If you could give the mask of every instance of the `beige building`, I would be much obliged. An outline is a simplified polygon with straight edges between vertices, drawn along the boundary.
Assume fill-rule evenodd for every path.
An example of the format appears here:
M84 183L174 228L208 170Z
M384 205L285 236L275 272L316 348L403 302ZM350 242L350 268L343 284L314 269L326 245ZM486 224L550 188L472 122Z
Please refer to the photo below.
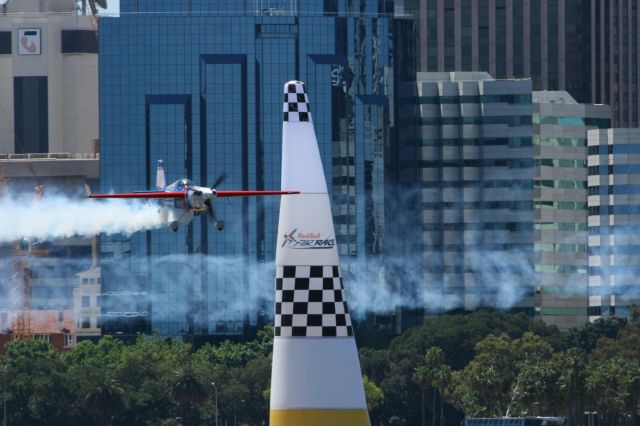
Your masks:
M0 7L0 100L0 153L89 153L97 151L96 142L98 135L98 56L97 25L94 17L77 15L75 0L10 0Z
M89 269L77 274L79 281L79 285L73 289L73 309L75 321L76 336L81 337L92 337L101 335L101 330L99 322L100 314L99 300L101 292L101 272L99 266L93 266Z

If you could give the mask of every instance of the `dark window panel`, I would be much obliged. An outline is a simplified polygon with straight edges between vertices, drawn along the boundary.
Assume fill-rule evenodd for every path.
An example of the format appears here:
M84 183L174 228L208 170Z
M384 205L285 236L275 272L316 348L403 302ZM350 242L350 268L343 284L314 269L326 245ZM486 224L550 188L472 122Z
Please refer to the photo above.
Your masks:
M12 53L11 48L11 42L12 38L11 33L10 31L0 31L0 54L10 54Z
M62 53L98 53L98 41L96 32L92 30L62 30Z
M14 77L14 110L15 132L15 153L44 153L48 152L48 82L46 76L37 76L33 77Z

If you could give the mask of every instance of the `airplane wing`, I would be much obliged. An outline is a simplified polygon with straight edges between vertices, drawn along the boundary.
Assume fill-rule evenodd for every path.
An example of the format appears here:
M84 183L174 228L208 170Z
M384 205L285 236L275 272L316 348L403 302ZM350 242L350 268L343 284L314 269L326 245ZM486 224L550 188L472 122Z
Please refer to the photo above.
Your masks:
M254 196L277 195L288 195L299 194L299 191L243 191L225 190L227 191L220 190L216 190L216 197L231 197Z
M185 198L185 191L177 192L155 191L148 191L146 192L119 193L109 194L93 194L88 196L88 198L134 198L145 199L168 199Z

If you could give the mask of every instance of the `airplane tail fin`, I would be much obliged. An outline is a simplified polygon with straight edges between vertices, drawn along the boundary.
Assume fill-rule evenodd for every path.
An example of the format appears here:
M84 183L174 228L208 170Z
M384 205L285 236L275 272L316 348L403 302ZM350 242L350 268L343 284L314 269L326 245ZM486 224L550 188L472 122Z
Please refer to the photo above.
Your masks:
M351 426L366 426L370 424L366 404L359 360L340 270L334 227L326 182L311 115L308 96L304 84L298 81L290 81L284 85L282 168L282 190L299 190L301 195L281 198L276 257L275 323L270 408L270 425L279 426L297 425L306 426L324 425Z
M166 185L165 173L164 171L163 160L158 160L157 166L156 181L156 189L159 190L164 190Z

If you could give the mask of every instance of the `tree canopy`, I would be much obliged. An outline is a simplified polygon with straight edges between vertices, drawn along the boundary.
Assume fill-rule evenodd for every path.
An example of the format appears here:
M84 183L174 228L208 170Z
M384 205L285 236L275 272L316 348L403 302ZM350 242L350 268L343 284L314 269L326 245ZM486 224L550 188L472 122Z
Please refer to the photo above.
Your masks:
M569 425L584 425L583 411L597 411L601 426L640 425L640 322L615 318L604 319L564 333L524 315L482 310L467 314L447 314L432 318L392 339L369 328L360 339L360 359L368 408L373 425L400 425L457 426L465 416L566 416ZM10 342L0 360L1 373L6 381L8 425L128 425L212 425L217 412L220 422L255 425L268 424L273 329L268 327L258 332L256 339L241 343L226 341L215 345L207 344L197 348L178 340L147 336L130 345L107 335L95 343L83 340L70 352L58 353L45 341L21 340Z

